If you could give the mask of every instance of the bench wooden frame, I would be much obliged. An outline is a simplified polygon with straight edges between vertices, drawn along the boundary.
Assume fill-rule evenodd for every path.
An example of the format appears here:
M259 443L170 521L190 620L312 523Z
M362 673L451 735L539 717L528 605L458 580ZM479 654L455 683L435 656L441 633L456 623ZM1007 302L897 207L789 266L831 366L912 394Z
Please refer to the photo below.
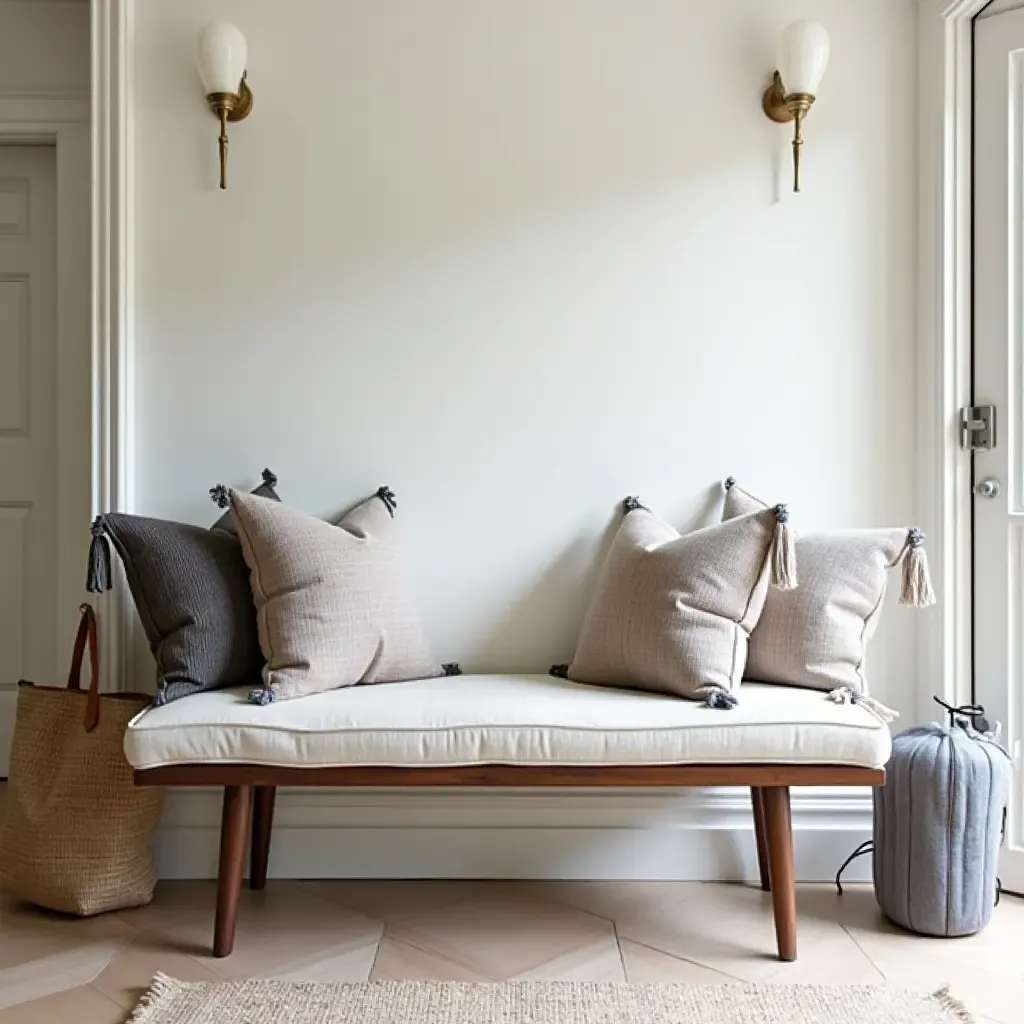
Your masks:
M213 953L217 957L227 957L233 950L240 893L244 876L246 846L250 836L250 888L261 889L266 885L276 789L286 785L348 787L660 787L743 786L750 787L761 887L771 893L779 959L787 962L797 957L797 926L790 793L791 786L883 786L885 769L816 765L750 765L720 764L585 767L492 765L461 767L361 767L293 768L238 764L211 765L185 764L135 771L137 785L224 787Z

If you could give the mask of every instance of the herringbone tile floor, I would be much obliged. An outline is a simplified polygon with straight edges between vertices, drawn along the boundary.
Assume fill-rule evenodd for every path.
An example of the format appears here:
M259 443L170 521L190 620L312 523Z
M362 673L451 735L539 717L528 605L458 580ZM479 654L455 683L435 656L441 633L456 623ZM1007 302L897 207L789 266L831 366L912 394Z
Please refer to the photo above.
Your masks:
M1005 898L986 932L961 941L928 939L904 934L880 918L870 888L856 885L839 898L830 886L800 886L800 957L795 964L776 961L769 895L748 886L716 884L606 882L576 883L423 881L271 882L265 892L244 892L235 954L220 961L209 957L214 890L211 882L162 883L150 907L88 920L73 920L0 900L0 1024L120 1024L158 970L185 980L210 980L256 976L311 980L418 979L493 981L517 978L634 981L872 983L933 990L948 981L982 1022L1024 1023L1024 901Z

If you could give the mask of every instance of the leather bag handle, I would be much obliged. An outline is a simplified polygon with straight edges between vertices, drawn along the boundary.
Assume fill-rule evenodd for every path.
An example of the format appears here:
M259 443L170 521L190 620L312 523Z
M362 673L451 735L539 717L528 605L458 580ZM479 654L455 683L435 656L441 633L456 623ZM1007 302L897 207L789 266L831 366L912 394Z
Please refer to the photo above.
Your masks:
M84 725L86 732L92 732L98 726L100 710L99 677L99 659L96 616L91 604L83 603L80 607L81 616L75 641L67 687L70 690L81 692L81 670L85 652L86 641L88 641L90 665L90 681L85 708Z

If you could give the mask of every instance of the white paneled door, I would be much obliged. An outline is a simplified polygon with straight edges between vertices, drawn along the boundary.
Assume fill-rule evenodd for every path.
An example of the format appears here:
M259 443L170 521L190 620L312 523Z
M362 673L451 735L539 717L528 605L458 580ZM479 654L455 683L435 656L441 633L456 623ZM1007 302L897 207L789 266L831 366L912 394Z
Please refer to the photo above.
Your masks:
M975 602L975 695L992 719L1004 722L1004 744L1014 757L1014 784L1000 869L1004 887L1024 893L1024 787L1021 775L1021 748L1024 737L1024 429L1024 10L1015 10L977 22L975 56L975 291L974 316L975 402L996 407L996 443L993 449L974 453Z
M23 678L51 685L58 682L56 619L57 600L56 305L56 175L55 148L46 146L0 146L0 777L7 775L17 681Z

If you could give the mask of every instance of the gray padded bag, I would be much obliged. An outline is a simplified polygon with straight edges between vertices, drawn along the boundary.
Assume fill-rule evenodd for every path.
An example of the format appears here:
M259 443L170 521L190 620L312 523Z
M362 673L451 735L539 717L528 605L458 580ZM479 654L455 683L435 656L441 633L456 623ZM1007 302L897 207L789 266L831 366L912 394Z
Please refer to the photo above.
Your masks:
M87 587L92 593L110 589L111 579L107 538L112 542L124 566L125 576L157 666L156 704L164 704L200 692L234 686L259 686L264 660L260 648L248 569L232 525L223 517L209 529L187 524L120 513L106 513L95 520ZM264 469L263 483L253 492L278 501L273 474ZM211 497L218 502L221 487L211 488Z
M1000 746L972 728L965 719L955 715L953 726L927 725L907 730L893 737L893 752L887 767L886 785L874 790L874 833L873 866L875 893L879 907L891 921L911 931L932 936L953 937L973 934L988 925L997 896L997 867L1011 774L1010 759Z

